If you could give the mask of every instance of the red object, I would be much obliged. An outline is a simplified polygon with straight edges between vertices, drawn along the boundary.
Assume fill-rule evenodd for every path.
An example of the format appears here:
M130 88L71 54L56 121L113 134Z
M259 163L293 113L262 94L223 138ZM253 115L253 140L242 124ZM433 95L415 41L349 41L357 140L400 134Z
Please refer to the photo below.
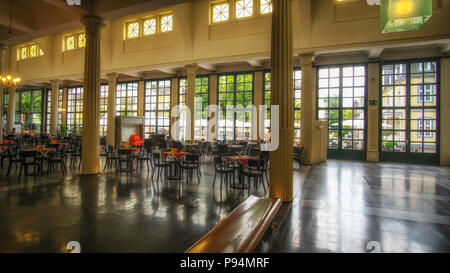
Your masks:
M165 152L164 151L163 156L165 160L169 155L173 156L178 160L179 160L184 157L184 156L188 154L187 152L181 152L177 153L169 152Z
M131 135L130 138L130 145L133 146L143 146L144 144L142 138L138 137L140 136L135 135Z

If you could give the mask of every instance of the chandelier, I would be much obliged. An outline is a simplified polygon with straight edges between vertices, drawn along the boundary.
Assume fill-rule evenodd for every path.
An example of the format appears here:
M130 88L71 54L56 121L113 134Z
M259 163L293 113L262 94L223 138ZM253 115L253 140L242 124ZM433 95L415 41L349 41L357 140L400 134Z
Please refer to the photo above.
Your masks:
M11 74L8 74L4 76L3 75L0 77L1 79L1 83L3 88L8 88L17 87L21 81L22 80L18 77L14 78Z

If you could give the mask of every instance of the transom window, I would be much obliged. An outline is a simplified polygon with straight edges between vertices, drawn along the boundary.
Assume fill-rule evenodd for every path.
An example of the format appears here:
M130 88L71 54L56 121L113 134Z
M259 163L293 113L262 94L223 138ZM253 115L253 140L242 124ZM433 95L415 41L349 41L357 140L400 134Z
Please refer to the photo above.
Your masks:
M220 3L218 4L214 4L212 7L212 21L215 23L224 22L229 20L229 4L227 3Z
M123 83L117 84L116 97L116 116L137 116L138 102L138 82L131 82L129 83Z
M236 18L244 18L249 17L253 15L253 0L237 0L235 5L236 13Z
M272 0L224 0L210 3L210 23L213 24L253 17L255 16L264 15L272 13Z
M156 80L152 81L147 81L145 87L145 134L147 139L151 134L164 134L169 135L170 119L170 114L171 84L171 80Z
M127 23L127 36L130 40L130 38L135 38L140 36L140 29L139 22L137 21L135 22L131 22Z
M64 36L63 41L63 51L68 51L76 49L85 47L86 45L86 35L83 31L82 33L75 33Z
M30 43L30 44L18 47L17 56L17 60L21 60L43 56L44 54L43 50L37 45L34 43Z
M265 14L272 13L272 0L260 0L260 12L261 14Z
M150 18L142 18L136 19L132 21L126 22L126 39L131 39L146 36L154 35L160 33L170 32L174 30L174 18L172 14L166 12L166 13L155 15Z
M157 19L154 18L150 19L144 20L144 34L145 36L155 34L156 32L156 20Z
M161 17L161 32L165 32L172 31L173 29L173 16L171 15L166 15Z

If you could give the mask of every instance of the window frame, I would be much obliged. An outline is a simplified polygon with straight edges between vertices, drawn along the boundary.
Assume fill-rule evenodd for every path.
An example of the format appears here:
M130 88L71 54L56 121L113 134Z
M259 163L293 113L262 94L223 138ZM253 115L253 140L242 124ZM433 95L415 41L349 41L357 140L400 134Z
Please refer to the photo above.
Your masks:
M404 162L422 163L425 158L428 164L438 164L440 156L440 87L441 89L440 80L441 69L440 68L441 62L440 58L418 58L414 59L403 59L391 60L379 63L380 67L379 72L381 82L383 74L383 66L387 65L406 64L406 106L402 108L406 110L406 128L405 130L407 146L405 152L393 152L390 150L383 150L382 147L383 138L382 131L382 119L383 107L382 103L383 95L382 97L383 84L380 82L380 95L379 128L379 141L380 161L385 161L389 158L394 158L392 160ZM414 143L411 138L413 133L420 132L419 128L415 129L412 128L412 122L419 120L420 116L416 118L412 118L412 114L413 110L422 110L422 115L427 110L434 110L436 113L436 125L432 133L436 133L435 146L435 153L425 152L425 144L432 143L422 140L422 151L411 151ZM420 73L423 75L427 73L434 73L436 77L436 82L428 84L436 86L436 94L434 96L436 100L435 105L431 106L422 103L422 106L417 106L411 105L413 96L411 87L418 84L411 84L411 75ZM436 63L435 72L411 72L411 65L415 63L432 63ZM424 81L422 85L427 85ZM421 138L425 139L426 137Z
M163 125L161 127L158 123L158 113L168 113L168 122L169 120L168 128L168 132L167 136L171 134L171 113L172 107L171 109L172 97L172 78L160 78L158 79L149 79L144 81L144 121L145 119L144 128L144 134L145 138L153 134L158 135L159 128L163 128L167 127ZM169 98L169 109L159 109L159 100L160 96L165 96L160 94L160 82L169 82L169 87L170 91L168 96ZM148 97L153 97L154 96L156 97L155 106L155 110L150 110L152 109L147 110L147 105L146 101ZM156 95L152 95L148 93L154 88L147 88L147 85L153 82L157 82L156 91ZM148 113L155 113L155 124L154 126L150 124L151 118L147 118L146 115ZM146 129L152 127L156 130L152 133ZM146 124L149 119L148 125ZM162 88L166 88L165 86Z
M255 72L258 72L253 70L254 71L245 71L233 72L221 73L217 74L217 88L216 105L220 106L220 77L223 76L227 77L232 76L234 77L233 86L233 104L235 108L237 101L236 97L237 87L236 89L237 80L237 76L242 75L245 77L245 75L252 75L252 99L250 105L254 105L255 97ZM236 131L237 127L236 126L237 114L238 113L234 112L233 121L233 136L230 140L234 142L237 141L245 141L243 140L238 140ZM219 125L220 115L226 114L226 108L221 110L224 113L216 113L216 120L217 118L216 127L216 139L219 140L219 131L221 127ZM227 127L225 124L225 139L222 141L229 141L226 132ZM250 141L252 136L251 135L252 129L250 126L250 132L248 141ZM253 119L258 117L250 117ZM243 93L248 92L244 90ZM225 93L231 93L226 91ZM244 84L245 86L245 79ZM226 121L226 115L225 118ZM256 137L258 136L253 136Z
M126 81L122 82L118 82L116 85L116 94L115 98L116 102L115 103L116 111L115 109L116 115L117 116L130 116L134 117L138 116L139 106L139 81ZM133 88L129 89L129 84L135 84L137 85L136 96L131 95L131 98L136 98L136 110L132 109L134 104L129 105L128 100L130 98L129 93L134 91ZM125 110L117 110L118 105L123 106L123 104L118 102L119 99L125 99ZM126 94L124 98L121 94L119 97L119 92L123 92L124 90ZM123 91L121 87L123 85L127 86L126 87ZM129 107L132 107L130 111ZM121 114L124 113L124 115Z

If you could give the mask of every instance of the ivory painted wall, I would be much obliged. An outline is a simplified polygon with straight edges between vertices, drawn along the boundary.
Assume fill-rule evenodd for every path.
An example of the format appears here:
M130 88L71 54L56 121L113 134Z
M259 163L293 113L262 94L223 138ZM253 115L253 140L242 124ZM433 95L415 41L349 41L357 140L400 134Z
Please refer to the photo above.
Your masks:
M271 15L258 16L248 19L218 24L209 25L209 0L204 0L173 6L165 9L142 13L112 21L107 21L102 33L102 72L143 71L167 67L181 67L190 63L215 63L250 60L257 58L268 58L270 54L270 37ZM318 52L330 50L356 50L381 45L396 45L421 40L450 39L450 31L450 14L449 0L434 0L434 15L421 30L390 34L381 34L379 23L379 6L367 6L363 0L339 4L329 0L294 0L294 53L309 52ZM75 28L72 32L41 38L34 41L44 50L44 56L17 62L17 46L12 46L10 55L11 71L21 77L25 83L36 84L57 78L64 79L79 79L83 73L84 49L62 52L62 38L66 34L82 30ZM126 21L146 16L159 14L171 10L174 16L174 31L143 38L124 40L124 25Z

